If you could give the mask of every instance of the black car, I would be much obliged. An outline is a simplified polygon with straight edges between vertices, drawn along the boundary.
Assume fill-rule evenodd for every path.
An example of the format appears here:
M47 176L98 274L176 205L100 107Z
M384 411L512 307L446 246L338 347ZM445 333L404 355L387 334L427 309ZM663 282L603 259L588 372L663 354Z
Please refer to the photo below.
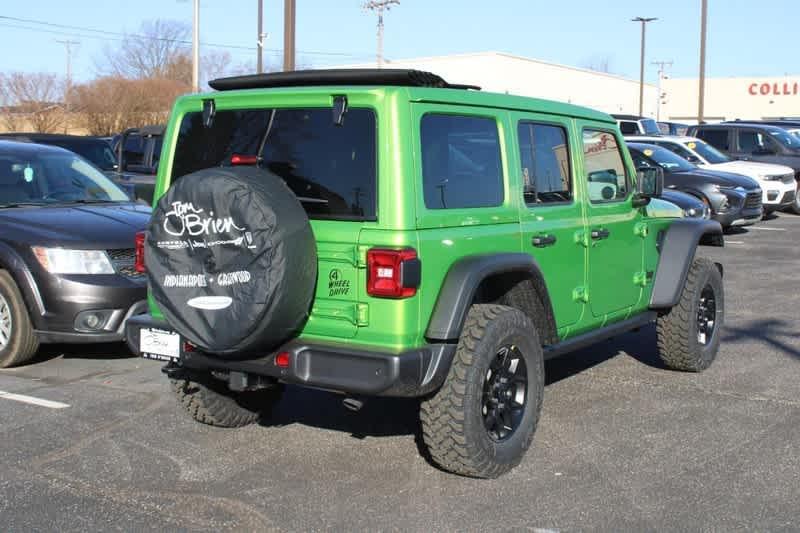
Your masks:
M698 168L669 150L652 144L636 143L628 143L629 150L637 168L659 166L664 169L664 183L666 187L690 194L698 198L711 209L711 218L718 221L724 228L754 224L763 216L762 199L762 192L757 182L747 177L741 175Z
M20 364L34 355L40 342L74 343L119 341L123 338L124 324L128 317L146 310L146 277L135 268L135 234L145 228L151 209L131 202L126 193L95 167L75 153L57 147L22 142L0 141L0 368Z
M131 128L112 138L112 146L117 158L117 165L120 170L119 180L125 184L129 184L135 189L135 197L148 204L152 204L156 175L161 152L165 127L161 125L154 125L138 128Z
M682 209L685 217L690 218L707 219L711 218L711 212L710 208L695 196L672 189L664 189L661 194L660 198L676 205Z
M795 178L800 183L800 138L781 127L755 122L736 121L727 123L713 124L704 124L690 127L688 135L700 138L730 156L736 159L778 164L791 167L795 172ZM800 195L796 195L791 208L794 213L800 214Z
M131 197L135 197L136 193L134 184L128 182L118 171L118 161L111 144L107 139L100 137L83 136L60 134L38 133L5 133L0 135L0 140L11 140L57 146L71 151L79 155L93 164L118 183Z

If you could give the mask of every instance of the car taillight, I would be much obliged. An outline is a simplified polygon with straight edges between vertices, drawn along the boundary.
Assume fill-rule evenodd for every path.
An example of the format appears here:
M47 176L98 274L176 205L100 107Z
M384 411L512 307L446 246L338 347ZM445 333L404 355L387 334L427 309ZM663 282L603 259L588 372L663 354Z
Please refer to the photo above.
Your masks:
M410 248L396 250L392 249L373 248L367 251L367 293L372 296L391 298L406 298L414 295L420 283L421 273L421 265L415 250Z
M138 232L135 236L135 271L141 273L146 273L146 268L144 260L144 247L146 234L143 230L142 232Z

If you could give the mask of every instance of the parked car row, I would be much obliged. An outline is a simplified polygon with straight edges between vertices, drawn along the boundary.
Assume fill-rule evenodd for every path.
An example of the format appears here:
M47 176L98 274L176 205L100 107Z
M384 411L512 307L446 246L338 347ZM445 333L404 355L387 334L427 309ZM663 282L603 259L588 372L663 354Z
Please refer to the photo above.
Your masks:
M659 166L665 171L665 187L688 194L700 200L709 209L711 218L719 221L724 228L754 224L764 216L780 210L789 210L800 215L800 197L797 193L800 171L800 121L785 120L763 121L737 121L689 126L673 123L658 123L652 119L628 115L614 115L638 166Z
M164 131L163 124L138 128L131 128L110 138L60 134L36 133L8 133L0 134L0 139L42 144L62 147L79 155L102 171L124 189L130 197L148 206L152 203L156 173L161 151L161 143Z

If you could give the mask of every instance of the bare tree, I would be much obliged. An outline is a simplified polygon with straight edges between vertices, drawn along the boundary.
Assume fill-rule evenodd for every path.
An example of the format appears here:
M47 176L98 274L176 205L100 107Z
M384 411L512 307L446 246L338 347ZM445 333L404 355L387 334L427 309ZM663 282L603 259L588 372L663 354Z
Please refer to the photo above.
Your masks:
M612 65L612 57L604 55L600 55L589 58L580 65L584 68L598 72L607 73L614 73Z
M35 132L44 133L57 131L65 119L62 101L63 97L63 85L56 75L42 72L36 73L13 72L5 75L0 74L0 107L2 107L2 119L5 127L13 131L19 131L23 129L29 129Z
M127 34L118 46L107 46L98 62L100 74L134 79L151 78L166 78L179 75L178 81L184 81L182 69L175 69L176 64L190 62L188 38L190 34L190 27L182 22L167 20L144 21L136 33Z
M74 88L72 107L77 109L83 126L91 135L108 135L122 131L127 128L162 123L167 119L173 102L176 97L190 90L190 86L174 80L164 79L143 79L133 80L120 77L104 77Z

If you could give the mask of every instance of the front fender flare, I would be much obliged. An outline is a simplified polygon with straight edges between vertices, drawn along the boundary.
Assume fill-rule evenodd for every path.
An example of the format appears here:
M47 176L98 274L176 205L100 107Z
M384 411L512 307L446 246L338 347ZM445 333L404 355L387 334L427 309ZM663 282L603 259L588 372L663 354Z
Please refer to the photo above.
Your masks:
M672 223L667 230L661 243L659 263L656 272L653 290L651 296L649 307L655 310L666 310L677 304L698 245L704 237L713 246L723 246L722 229L719 223L713 220L679 219Z

